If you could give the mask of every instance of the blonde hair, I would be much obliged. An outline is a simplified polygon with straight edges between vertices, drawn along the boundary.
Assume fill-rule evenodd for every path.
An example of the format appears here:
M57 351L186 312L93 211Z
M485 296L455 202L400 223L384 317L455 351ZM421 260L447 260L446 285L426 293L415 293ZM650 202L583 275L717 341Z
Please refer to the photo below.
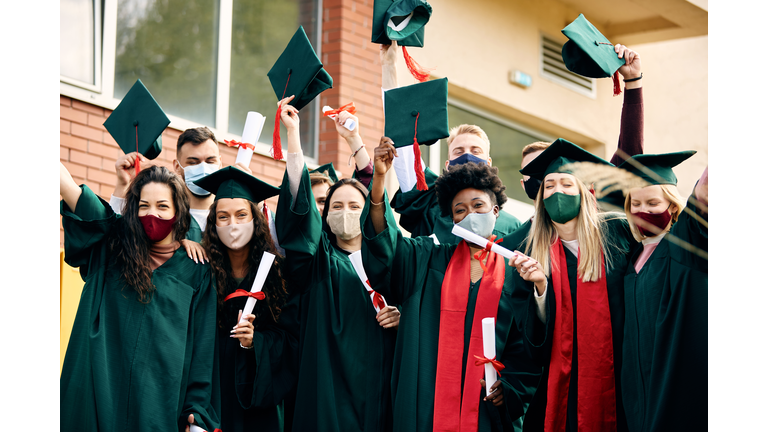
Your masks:
M310 183L310 187L313 187L319 184L327 184L330 188L334 183L327 174L326 172L309 172Z
M670 212L672 217L671 222L673 224L677 221L679 216L682 212L686 205L684 200L681 196L676 186L668 184L660 184L662 194L665 198L677 207L676 211ZM634 238L639 242L648 237L643 235L635 223L629 223L630 230ZM631 215L631 191L629 191L625 199L624 208L626 215Z
M606 231L606 222L608 214L598 212L596 199L588 190L582 181L574 177L581 198L579 212L577 216L577 234L580 258L578 262L577 274L585 282L593 282L599 280L602 274L603 255L607 265L611 264L610 254L603 254L608 248ZM541 186L537 196L534 223L526 239L525 246L526 254L540 263L542 271L549 277L551 273L551 264L560 265L556 262L552 263L550 255L550 247L558 238L556 229L544 206L544 200L543 195L545 188ZM610 215L615 218L615 213Z
M540 142L536 142L526 145L522 150L522 157L524 158L528 155L535 152L540 151L546 150L552 143L538 141Z
M465 134L471 134L476 136L480 138L484 141L487 146L487 151L490 152L490 143L489 139L487 135L479 126L466 124L463 124L452 128L449 132L449 136L447 139L447 145L450 146L453 141L458 135Z

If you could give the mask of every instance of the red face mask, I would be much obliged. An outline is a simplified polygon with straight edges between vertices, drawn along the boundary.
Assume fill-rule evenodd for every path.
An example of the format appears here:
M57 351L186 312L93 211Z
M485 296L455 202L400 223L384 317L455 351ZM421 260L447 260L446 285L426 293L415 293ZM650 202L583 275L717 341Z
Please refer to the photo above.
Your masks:
M666 228L672 217L671 213L668 211L669 207L664 211L657 214L645 212L632 213L632 216L638 218L655 227L658 228L658 232L651 231L636 223L635 224L643 236L652 237L657 235Z
M144 216L139 216L139 218L149 239L153 242L157 242L167 237L171 232L176 221L176 215L170 219L162 219L153 215L146 215Z

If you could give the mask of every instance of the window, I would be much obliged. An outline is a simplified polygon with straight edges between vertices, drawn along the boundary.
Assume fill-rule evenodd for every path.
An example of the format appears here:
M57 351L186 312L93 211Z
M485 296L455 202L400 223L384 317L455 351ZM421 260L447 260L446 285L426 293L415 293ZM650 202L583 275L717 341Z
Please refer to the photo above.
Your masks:
M562 47L564 42L560 42L556 39L546 35L542 34L541 38L540 73L542 77L571 89L592 98L596 98L595 83L595 79L584 77L568 70L562 59Z
M276 107L276 99L266 74L299 25L303 25L315 49L320 51L318 17L321 0L282 0L277 2L265 0L61 0L62 9L61 32L61 93L108 108L113 110L137 79L141 79L170 118L173 126L182 129L203 125L211 127L219 139L237 138L241 134L248 111L257 111L268 118L257 146L257 152L268 154L271 143L271 127ZM318 100L302 110L302 142L306 158L316 158ZM87 49L92 46L103 46L103 62L97 48ZM104 83L97 87L101 75Z

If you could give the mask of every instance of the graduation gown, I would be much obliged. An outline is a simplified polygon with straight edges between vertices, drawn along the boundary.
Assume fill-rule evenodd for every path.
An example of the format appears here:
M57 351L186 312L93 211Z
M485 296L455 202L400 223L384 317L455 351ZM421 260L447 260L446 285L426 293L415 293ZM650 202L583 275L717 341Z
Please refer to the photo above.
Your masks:
M396 329L383 329L379 324L370 298L355 271L347 253L333 245L323 227L311 190L308 172L305 166L295 202L291 196L287 173L284 177L276 215L276 228L281 246L286 249L286 262L284 274L288 275L298 307L298 313L293 322L281 316L280 325L294 330L299 336L299 360L293 424L293 431L390 431L392 422L390 380ZM381 277L379 273L368 271L367 275L372 282Z
M534 397L526 413L523 431L543 431L546 411L549 369L555 320L558 309L552 289L553 285L552 278L548 277L546 303L547 316L546 323L542 323L537 316L533 283L524 281L517 272L513 273L518 298L527 297L527 301L515 304L523 308L515 312L523 317L524 323L526 344L532 355L544 369ZM622 365L622 343L624 332L624 276L628 263L628 254L633 242L626 218L612 215L606 215L608 252L611 256L611 260L605 259L606 285L610 313L613 344L616 404L617 431L627 431L627 426L623 408L621 390L624 384L620 381L620 373ZM573 308L573 328L574 334L571 377L569 386L567 416L567 430L576 432L577 428L578 354L577 302L577 258L568 248L564 247Z
M403 193L400 189L396 192L391 202L392 208L400 214L400 225L410 233L412 237L435 235L441 244L458 244L462 239L452 234L453 222L451 216L441 216L434 183L438 176L431 169L426 168L424 172L426 181L429 187L428 191L420 191L415 187L410 191ZM516 230L522 224L519 220L505 211L500 211L496 223L493 234L502 237Z
M200 226L197 221L194 217L190 217L190 227L186 235L186 239L199 243L203 242L202 241L202 231Z
M61 431L104 431L185 430L188 414L194 414L199 425L210 431L219 426L219 378L211 372L216 369L216 293L212 286L210 266L195 264L182 248L153 272L152 281L156 288L148 304L140 302L135 291L119 279L120 269L105 240L112 229L125 229L108 204L86 187L81 185L82 191L74 214L62 200L61 207L62 222L65 233L65 260L71 267L78 267L85 282L62 369L60 384Z
M708 261L674 244L665 237L658 245L639 272L635 272L634 263L642 250L642 243L635 246L624 280L626 316L623 353L624 361L621 373L624 404L630 431L658 431L707 430L708 315ZM669 233L706 252L708 248L708 228L683 211ZM696 208L689 201L687 208L695 212Z
M442 282L457 245L444 244L436 245L430 237L404 238L397 227L392 213L385 199L387 228L374 237L370 220L366 220L363 253L365 268L376 272L390 269L390 281L374 286L387 300L401 305L402 314L399 326L392 380L394 419L394 430L412 432L433 430L433 422L441 307ZM463 384L477 386L478 408L478 431L520 430L520 420L533 394L541 372L541 367L534 364L526 352L518 318L513 312L512 270L505 268L505 279L498 306L496 324L496 342L497 358L506 366L499 375L505 402L499 409L490 402L482 401L486 391L478 382ZM464 328L464 365L475 360L468 352L472 323L481 279L470 288ZM369 201L363 213L363 219L368 217Z

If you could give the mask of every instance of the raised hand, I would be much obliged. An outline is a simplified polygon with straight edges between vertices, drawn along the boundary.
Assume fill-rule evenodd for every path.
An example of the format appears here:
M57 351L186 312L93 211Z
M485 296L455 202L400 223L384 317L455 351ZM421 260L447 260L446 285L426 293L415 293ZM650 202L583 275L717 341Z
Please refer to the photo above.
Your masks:
M382 135L379 146L374 149L374 171L375 175L384 175L391 168L394 158L397 157L397 151L392 140Z

